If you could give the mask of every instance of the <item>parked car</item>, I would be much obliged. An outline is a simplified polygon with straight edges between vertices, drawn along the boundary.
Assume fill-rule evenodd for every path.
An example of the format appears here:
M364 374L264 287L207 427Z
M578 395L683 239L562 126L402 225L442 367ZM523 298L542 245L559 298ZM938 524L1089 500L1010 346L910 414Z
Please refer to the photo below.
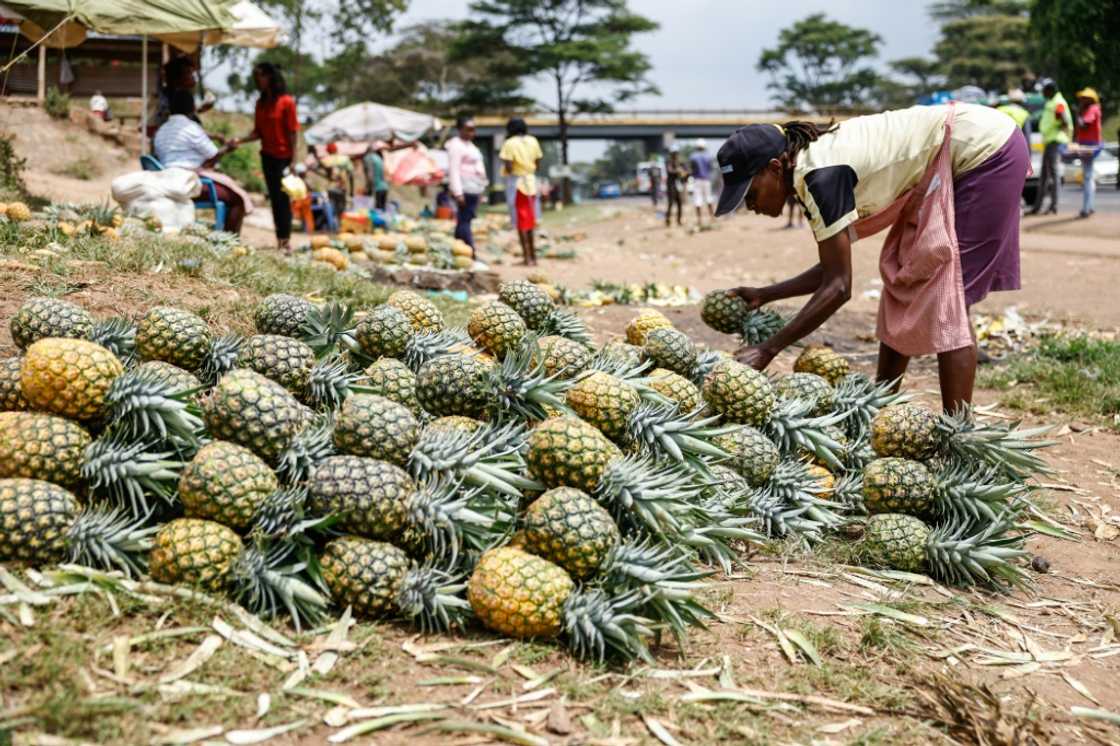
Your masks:
M613 199L622 197L622 189L618 182L603 182L598 185L595 195L597 199Z
M1118 179L1118 168L1120 168L1120 160L1115 153L1107 149L1103 149L1095 158L1093 164L1094 179L1098 186L1116 186ZM1080 160L1076 158L1070 165L1070 180L1074 183L1081 184L1083 179Z

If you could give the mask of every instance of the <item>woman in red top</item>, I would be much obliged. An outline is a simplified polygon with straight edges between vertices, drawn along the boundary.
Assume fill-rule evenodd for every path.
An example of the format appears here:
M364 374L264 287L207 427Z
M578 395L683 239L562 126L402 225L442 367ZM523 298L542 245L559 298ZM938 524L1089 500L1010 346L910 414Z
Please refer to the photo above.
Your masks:
M271 206L279 249L289 254L292 219L291 204L288 196L282 189L282 180L285 170L290 167L295 153L299 125L295 100L287 91L286 82L280 69L272 63L263 62L256 65L253 70L254 81L260 93L255 110L255 127L251 135L240 142L260 140L262 167Z
M1075 139L1079 149L1083 175L1083 206L1080 214L1080 218L1087 218L1095 213L1094 204L1096 187L1093 170L1093 163L1102 146L1102 117L1098 94L1092 87L1086 87L1076 93L1079 109L1076 124Z

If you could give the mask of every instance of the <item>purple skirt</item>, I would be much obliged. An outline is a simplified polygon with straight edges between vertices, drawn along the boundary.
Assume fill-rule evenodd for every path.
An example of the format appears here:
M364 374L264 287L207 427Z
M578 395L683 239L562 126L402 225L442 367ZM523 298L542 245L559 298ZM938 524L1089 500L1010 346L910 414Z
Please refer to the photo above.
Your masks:
M1004 145L979 166L954 180L955 228L959 246L966 305L971 306L985 298L990 291L1016 290L1020 288L1020 236L1021 196L1026 178L1031 168L1028 146L1021 130L1016 129Z

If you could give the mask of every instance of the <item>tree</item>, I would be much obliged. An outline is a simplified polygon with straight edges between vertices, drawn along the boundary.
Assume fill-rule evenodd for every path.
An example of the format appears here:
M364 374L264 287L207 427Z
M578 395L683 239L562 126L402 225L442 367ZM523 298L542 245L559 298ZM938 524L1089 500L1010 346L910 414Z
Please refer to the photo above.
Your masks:
M453 59L460 61L495 56L488 70L493 80L517 80L529 77L545 77L556 94L549 102L541 102L542 108L557 114L562 163L569 164L568 127L572 116L579 113L610 111L614 105L642 95L660 93L647 76L651 68L647 56L631 47L632 36L659 28L656 22L628 10L626 0L475 0L470 4L472 20L460 24L461 35L453 49ZM474 105L485 105L486 88L477 88ZM599 96L582 97L590 85L604 92ZM565 179L565 200L569 197L570 186Z
M950 0L931 5L931 16L941 22L941 37L935 45L934 51L948 86L976 85L987 91L1004 91L1011 87L1021 85L1024 78L1032 76L1028 62L1031 56L1028 28L1029 22L1027 0Z
M756 66L758 70L769 73L772 79L768 86L774 92L773 101L790 110L805 110L828 113L865 108L874 95L879 76L871 67L861 64L878 56L881 37L869 30L850 26L827 18L824 14L813 14L780 31L776 48L763 50Z
M914 105L922 97L944 85L944 78L940 72L940 63L932 59L921 57L908 57L888 62L889 67L898 77L882 76L877 87L877 102L885 108L902 108Z
M639 141L614 141L606 149L600 157L591 166L589 177L596 181L624 181L634 179L638 164L645 159L645 151L643 143Z
M1036 0L1031 10L1030 27L1039 71L1055 78L1061 89L1069 93L1088 85L1096 88L1101 97L1102 108L1111 113L1117 111L1120 100L1120 67L1117 63L1117 51L1120 38L1120 8L1115 0L1108 2L1097 0Z

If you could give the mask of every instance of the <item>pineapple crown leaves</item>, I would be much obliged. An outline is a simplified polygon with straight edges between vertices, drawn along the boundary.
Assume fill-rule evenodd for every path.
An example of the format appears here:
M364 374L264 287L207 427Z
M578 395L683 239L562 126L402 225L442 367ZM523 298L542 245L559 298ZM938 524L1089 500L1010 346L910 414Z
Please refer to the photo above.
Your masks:
M697 355L695 364L692 370L690 380L698 386L702 386L704 381L715 365L724 359L724 355L716 351L710 350L700 350Z
M269 618L286 611L298 632L305 622L313 624L323 618L328 602L327 598L313 587L303 576L311 577L314 573L308 573L308 564L303 561L288 562L293 558L296 544L282 542L272 543L254 542L246 545L231 566L227 579L228 585L236 601L254 613Z
M769 339L786 325L787 320L773 309L751 309L744 315L739 333L744 345L753 346L761 344Z
M237 367L237 360L245 340L242 336L235 334L229 334L213 338L200 366L198 373L203 382L209 386L215 385L222 376Z
M826 524L804 517L805 513L809 510L808 506L791 507L779 497L758 491L743 502L743 510L753 517L768 536L775 538L794 536L803 544L813 544L820 540Z
M653 635L652 622L634 613L642 604L641 594L637 591L617 595L608 593L601 588L592 587L576 590L569 595L563 606L563 621L568 647L578 658L603 663L609 654L625 660L639 659L652 664L653 660L644 639Z
M534 335L528 333L516 348L508 353L500 364L491 367L486 376L486 386L496 414L513 416L526 421L541 421L551 416L549 409L570 413L564 397L571 385L571 381L548 375L542 362L533 362L540 359L538 342Z
M127 368L131 368L136 362L136 345L135 341L136 325L124 317L111 317L95 322L87 336L87 340L98 344L112 352L122 363Z
M1054 441L1037 440L1048 431L1048 427L1021 429L1018 422L1007 426L977 423L972 408L966 407L953 414L942 414L937 423L948 453L963 462L982 462L999 470L1009 478L1024 481L1036 474L1047 474L1051 471L1046 462L1034 451L1054 445Z
M447 328L437 331L431 331L417 332L412 335L406 345L403 362L417 374L425 363L437 356L445 354L458 345L468 346L472 344L470 337L466 330L461 328Z
M648 457L632 455L610 462L606 467L594 492L596 499L603 503L621 526L643 529L658 537L667 537L679 534L682 529L682 517L701 491L685 470L677 465L659 464Z
M143 574L146 568L145 559L153 544L153 535L158 531L158 527L143 527L146 519L136 519L117 509L85 508L67 530L67 545L70 563L90 567L108 569L117 568L127 577Z
M789 505L805 508L804 515L812 520L830 527L838 526L845 521L834 509L844 510L845 506L838 502L823 499L818 495L833 491L823 484L820 478L813 474L806 462L795 460L787 460L780 463L763 489L769 494L779 498Z
M469 550L481 550L493 544L497 538L507 533L513 518L498 501L491 499L480 489L463 489L458 481L437 480L420 484L408 498L406 508L411 526L418 531L427 555L444 560L449 567L457 566Z
M933 493L937 512L951 516L957 521L972 521L975 525L995 523L999 517L1026 495L1029 489L1021 482L1011 480L998 468L981 464L949 463L944 469L935 475Z
M597 371L611 375L628 383L642 378L653 366L652 360L636 364L622 356L612 354L607 350L600 350L593 357L585 369L584 374Z
M822 461L832 469L839 470L843 468L841 457L845 451L844 446L828 435L825 428L838 423L843 419L842 413L816 417L809 415L815 402L793 399L787 399L777 403L772 410L766 423L762 429L775 443L784 455L805 451Z
M430 564L425 564L412 569L403 576L395 601L397 608L403 617L415 621L423 634L447 632L454 628L464 629L472 617L471 605L464 597L466 585L461 574L453 573Z
M686 455L721 460L725 460L730 457L726 451L711 442L713 438L733 432L736 427L711 427L720 420L718 416L703 417L701 409L688 413L682 413L676 405L664 406L655 402L643 402L629 417L627 423L627 435L630 442L637 444L641 451L656 457L666 457L677 462L686 461Z
M305 486L283 487L271 494L256 508L248 534L256 539L263 540L283 540L300 541L305 540L308 533L317 529L326 529L334 519L330 516L322 517L310 516L307 507L308 492Z
M851 373L840 380L833 388L833 411L843 414L842 426L853 441L860 441L869 438L871 423L877 413L885 407L910 401L913 397L899 392L900 378L884 382L875 382L862 373Z
M126 509L131 516L145 519L155 511L147 497L155 496L169 507L177 502L176 488L184 462L170 458L174 454L167 452L156 452L157 443L150 440L132 440L124 430L116 429L103 435L86 447L81 468L81 475L93 496L107 498L116 506Z
M114 380L106 394L103 407L103 416L107 423L127 433L129 437L137 439L156 437L162 441L171 437L189 442L195 442L204 424L188 401L197 391L193 390L180 391L152 371L134 370L125 373Z
M278 457L275 470L277 475L284 484L291 486L304 484L313 470L320 462L336 453L333 437L333 420L328 413L316 417L294 436L282 454Z
M322 358L311 369L305 397L306 403L317 409L334 410L340 407L345 399L351 394L359 391L358 382L362 380L362 374L351 371L345 360L339 355L335 354Z
M934 529L926 541L927 565L936 579L962 586L981 585L998 590L1010 590L1017 586L1030 584L1030 577L1012 561L1030 554L1022 548L1025 537L1017 533L1008 533L1014 522L1017 511L1007 511L999 516L996 520L978 531L966 522Z
M555 307L550 313L538 330L541 336L559 336L569 339L590 349L594 347L594 341L586 324L579 316L567 311Z
M409 457L408 469L415 480L447 479L458 480L468 485L497 492L515 500L520 500L523 491L538 492L545 490L543 485L525 476L527 470L523 454L527 435L524 426L517 423L488 423L474 432L423 430Z
M324 305L313 308L308 314L300 330L300 338L311 347L319 358L339 352L358 349L355 336L356 328L354 307L337 301L331 301Z
M708 501L689 510L690 524L673 540L676 544L690 548L708 564L718 564L725 573L730 573L737 554L728 542L737 541L765 544L769 538L752 528L756 522L753 518L734 514L717 501Z

